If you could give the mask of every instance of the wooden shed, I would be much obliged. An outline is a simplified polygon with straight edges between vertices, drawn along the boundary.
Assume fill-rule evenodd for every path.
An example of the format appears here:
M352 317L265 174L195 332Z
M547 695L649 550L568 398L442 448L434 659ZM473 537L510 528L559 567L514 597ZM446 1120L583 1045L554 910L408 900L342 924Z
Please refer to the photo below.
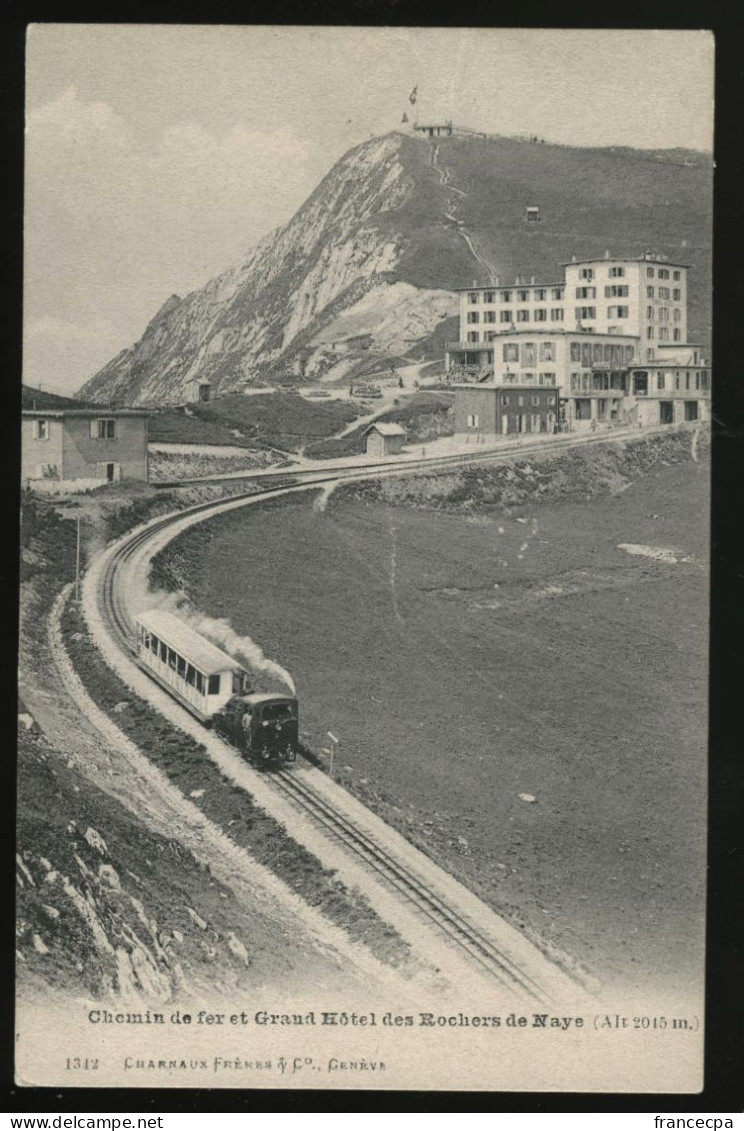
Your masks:
M400 454L406 438L406 432L400 425L393 423L374 422L364 431L363 435L366 439L366 453L374 457L380 457L391 455Z
M188 381L185 386L186 401L190 403L209 402L211 395L211 383L208 379L195 378Z

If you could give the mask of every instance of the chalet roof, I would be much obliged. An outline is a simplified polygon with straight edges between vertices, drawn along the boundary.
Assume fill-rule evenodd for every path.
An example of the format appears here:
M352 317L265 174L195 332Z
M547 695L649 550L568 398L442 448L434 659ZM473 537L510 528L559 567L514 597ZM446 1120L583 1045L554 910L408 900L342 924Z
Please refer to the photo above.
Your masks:
M364 436L368 435L371 431L375 431L384 436L395 436L399 435L406 436L405 430L399 424L384 422L374 422L361 434Z
M164 610L154 609L138 614L136 620L148 631L156 635L205 675L209 675L228 670L243 670L240 662L227 654L207 640L182 620Z
M114 409L103 407L97 408L82 409L74 408L56 408L22 409L22 417L47 417L62 418L66 417L105 418L136 417L146 417L151 414L145 409Z

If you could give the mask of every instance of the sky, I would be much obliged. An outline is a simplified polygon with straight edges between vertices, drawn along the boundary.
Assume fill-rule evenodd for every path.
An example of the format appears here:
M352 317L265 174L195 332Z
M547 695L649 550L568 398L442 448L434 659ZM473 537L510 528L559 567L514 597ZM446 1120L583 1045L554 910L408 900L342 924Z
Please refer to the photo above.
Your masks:
M559 143L712 150L713 39L709 33L688 31L336 28L40 24L29 28L27 47L24 382L70 394L117 353L137 340L154 314L172 294L185 295L237 261L261 237L290 218L332 166L351 146L399 127L412 88L418 87L417 118L444 118L489 133L539 136Z

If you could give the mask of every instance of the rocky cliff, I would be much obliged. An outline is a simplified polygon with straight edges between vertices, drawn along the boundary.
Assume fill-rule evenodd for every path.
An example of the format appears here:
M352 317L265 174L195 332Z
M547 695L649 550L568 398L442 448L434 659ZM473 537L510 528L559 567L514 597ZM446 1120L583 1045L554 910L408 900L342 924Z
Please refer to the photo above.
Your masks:
M588 150L515 139L469 136L429 141L395 133L363 143L345 154L289 223L266 236L242 262L186 297L171 296L134 346L118 355L84 385L81 397L127 404L182 403L187 380L208 378L222 394L277 380L342 377L404 357L416 360L440 355L444 336L457 336L456 288L500 274L502 283L519 273L548 281L560 276L559 264L573 255L637 255L647 248L692 265L690 338L708 339L711 161L704 155L680 151ZM527 224L524 213L530 204L540 207L540 222Z

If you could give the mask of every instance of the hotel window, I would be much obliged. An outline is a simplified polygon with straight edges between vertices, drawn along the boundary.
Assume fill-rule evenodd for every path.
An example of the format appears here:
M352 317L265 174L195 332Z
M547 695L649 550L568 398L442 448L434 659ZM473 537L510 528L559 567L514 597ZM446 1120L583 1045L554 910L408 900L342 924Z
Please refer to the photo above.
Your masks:
M467 335L467 341L472 343L476 343L480 341L480 335L478 331L469 331Z
M512 320L512 312L509 310L501 310L500 313L500 321L503 323L510 323Z
M564 316L564 312L562 308L552 308L550 312L550 321L562 321Z
M590 368L592 364L592 345L589 343L581 343L581 363L583 368Z
M586 280L592 280L594 277L594 270L591 268L582 268L579 272L579 277Z
M49 421L40 419L35 421L34 437L38 440L48 440L50 435L49 428Z
M468 302L471 304L477 304L479 301L479 296L478 292L469 292L468 297Z
M658 272L658 278L663 279L670 279L670 273L668 269L664 269L660 268Z
M659 299L664 300L669 300L670 296L670 288L666 287L658 287L658 295Z
M665 374L661 371L657 376L657 390L665 390Z
M543 308L534 310L534 320L537 322L543 322L547 321L547 310Z
M503 344L502 357L504 362L517 362L519 357L519 345L514 343Z
M536 289L534 292L534 299L537 301L545 301L547 298L547 290L543 289Z
M487 323L494 323L496 320L496 315L495 311L488 310L484 312L484 321Z
M695 387L696 391L700 391L700 377L699 373L695 375Z
M536 363L536 347L534 342L525 342L522 346L522 367L533 367Z
M647 278L654 278L654 273L655 275L654 269L650 267L648 267L646 272Z
M518 406L523 408L524 404L524 397L519 395L518 400Z
M615 266L609 269L609 277L625 277L625 267Z
M604 345L604 362L611 362L612 358L612 347L609 343Z
M654 306L647 306L647 312L646 316L648 321L653 321L654 317Z
M571 374L570 380L571 390L578 390L580 383L579 379L580 375L575 372Z
M484 293L484 302L491 304L495 302L495 292L489 291Z
M517 322L525 322L529 321L529 310L521 309L517 311Z
M526 290L518 290L517 293L517 302L525 302L529 301L529 292Z
M649 298L653 299L655 294L654 287L655 286L647 286L646 291L647 289L647 298Z
M509 396L502 396L501 400L502 406L508 406L509 404Z
M529 372L522 375L522 384L534 384L535 380L535 373Z
M472 311L467 313L467 322L470 324L474 324L480 322L480 315L478 311Z
M629 307L624 305L619 305L615 306L611 306L607 308L607 316L609 320L614 318L621 319L628 318L629 314Z
M678 328L674 328L673 333L673 341L681 341L681 330Z
M659 328L659 341L669 341L669 330L667 326L663 326Z
M540 361L555 361L555 343L551 341L548 341L540 343Z
M672 292L672 297L674 301L681 301L681 288L674 288Z
M680 389L680 376L679 371L675 371L675 389L678 390Z
M562 300L564 295L564 290L562 287L552 288L551 295L551 299L558 301Z
M681 311L678 307L673 310L673 319L676 323L681 321Z
M570 342L570 360L574 362L579 362L581 359L581 343L577 342Z
M685 375L685 388L688 392L690 388L690 374L688 370Z
M655 350L652 348L648 348L646 351L646 360L650 361L654 359L655 355Z
M605 297L627 297L629 293L629 289L627 285L613 285L605 287Z
M596 287L576 287L575 297L578 299L596 298Z
M655 331L653 326L647 326L647 339L653 339L655 336Z
M497 331L487 331L485 334L485 341L490 342L494 341L497 336Z
M542 376L543 383L547 385L556 385L556 374L553 372L544 372Z
M666 324L669 320L669 309L665 307L661 307L659 310L659 321Z
M472 428L479 427L479 417L477 414L473 414L467 416L467 426Z
M511 302L511 291L502 291L501 294L501 301L505 303Z
M681 273L678 269L673 272L673 278L676 282L677 281L681 280Z
M603 359L603 349L602 344L596 342L593 346L593 364L601 364Z
M628 345L624 347L624 359L626 363L632 362L634 357L635 349L633 345Z
M708 375L707 370L701 370L701 386L703 390L708 390Z
M90 420L90 437L94 439L116 439L116 424L114 419L109 418Z
M538 396L534 396L531 398L531 402L533 406L539 406L540 402L540 397Z
M575 307L576 320L587 320L596 318L596 307Z

